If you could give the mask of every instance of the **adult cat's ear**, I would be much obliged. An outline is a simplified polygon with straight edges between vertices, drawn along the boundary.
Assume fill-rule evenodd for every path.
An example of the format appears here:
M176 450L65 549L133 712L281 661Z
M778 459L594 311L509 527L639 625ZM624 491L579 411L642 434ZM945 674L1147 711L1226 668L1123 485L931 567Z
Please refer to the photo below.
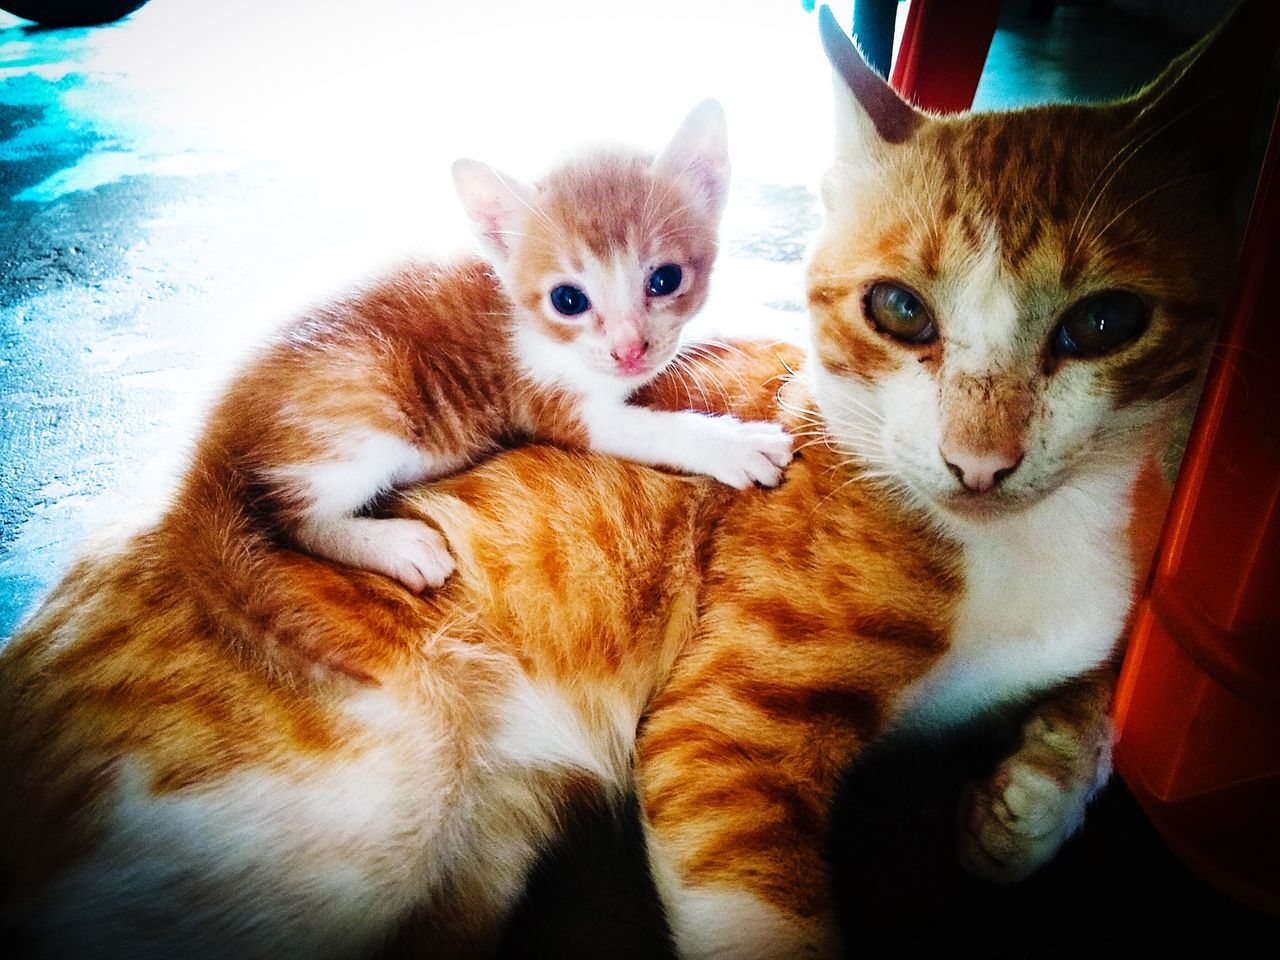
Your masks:
M453 164L452 174L459 197L482 243L488 252L499 261L505 261L510 255L511 241L525 212L532 208L534 190L476 160L460 159Z
M663 152L654 162L654 168L664 170L687 178L696 185L707 203L708 212L715 218L722 213L727 196L730 173L727 140L727 128L723 109L718 101L709 98L693 108Z
M833 68L836 103L837 155L866 150L869 139L895 144L908 140L927 118L901 98L885 80L867 64L855 45L840 27L828 6L824 5L819 10L820 37L827 56Z
M1234 171L1246 159L1253 114L1266 90L1266 77L1280 43L1280 21L1273 0L1245 0L1219 25L1185 53L1174 59L1162 74L1134 96L1118 104L1115 108L1129 115L1135 143L1142 142L1200 156L1226 174Z

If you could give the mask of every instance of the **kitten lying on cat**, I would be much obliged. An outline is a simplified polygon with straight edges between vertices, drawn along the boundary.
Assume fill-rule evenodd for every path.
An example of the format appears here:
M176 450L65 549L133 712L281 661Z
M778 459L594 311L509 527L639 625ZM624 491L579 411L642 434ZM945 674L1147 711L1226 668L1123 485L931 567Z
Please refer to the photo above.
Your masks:
M275 507L205 481L200 460L165 518L130 538L95 544L0 656L0 836L3 921L53 956L368 956L399 931L403 948L490 951L535 858L557 835L570 805L639 791L651 868L682 956L833 957L840 952L823 855L836 781L864 745L893 727L947 725L1088 671L1111 653L1133 590L1123 528L1139 463L1162 443L1172 412L1193 390L1230 282L1230 169L1244 124L1238 110L1274 44L1259 2L1132 99L1097 107L1054 105L1001 114L931 118L899 100L824 15L824 38L837 72L837 158L823 186L828 223L809 270L815 351L794 379L778 375L802 361L783 347L726 348L686 373L707 389L707 412L782 423L810 439L776 489L740 489L557 447L527 446L403 495L390 506L395 517L433 524L450 545L458 570L440 589L421 596L388 579L292 550L262 532ZM1029 746L1071 755L1059 816L1070 823L1106 756L1096 705L1079 724L1029 724ZM687 405L686 386L667 373L636 400L666 411ZM1004 822L1011 857L1044 858L1043 839Z
M492 264L473 260L449 266L412 264L343 300L324 305L297 318L238 376L214 412L197 458L216 474L228 459L238 486L268 508L287 539L324 558L389 575L414 591L439 586L454 568L446 546L432 527L414 520L364 516L376 494L454 472L514 440L540 440L710 475L733 486L776 485L790 457L790 440L775 423L742 424L731 417L645 410L625 402L631 393L658 374L675 356L682 328L704 303L716 252L716 230L727 192L729 167L723 111L711 100L694 109L661 157L605 151L575 160L530 188L472 160L455 163L454 181Z

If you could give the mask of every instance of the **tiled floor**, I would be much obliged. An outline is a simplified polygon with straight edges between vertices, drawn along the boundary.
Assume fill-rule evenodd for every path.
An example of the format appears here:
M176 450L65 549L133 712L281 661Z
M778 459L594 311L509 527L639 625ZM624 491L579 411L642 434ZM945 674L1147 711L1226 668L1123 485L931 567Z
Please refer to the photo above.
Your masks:
M721 3L542 0L479 3L155 0L131 19L107 28L44 31L0 14L0 639L55 576L84 532L116 513L160 499L211 390L275 314L411 250L450 248L466 241L446 170L453 157L471 154L528 177L579 144L604 139L659 147L694 101L714 94L729 110L735 182L707 326L726 332L803 337L802 255L819 222L813 186L830 154L829 80L812 19L799 0ZM1146 81L1183 43L1139 22L1104 17L1099 8L1064 11L1049 25L1026 22L1012 2L978 94L978 106L997 109L1040 100L1113 96ZM653 951L652 908L615 893L593 902L583 865L631 863L610 829L583 832L576 872L550 873L533 894L539 905L580 896L619 931L635 930L635 956ZM1062 906L1056 922L1070 928L1102 889L1116 895L1118 848L1105 846L1073 879L1018 895L1020 915L1040 917ZM510 955L597 955L560 913L533 907L523 913ZM978 894L963 916L988 954L1040 953L1045 946L1003 941L998 901ZM1149 843L1143 864L1178 873ZM1117 799L1124 831L1145 829ZM877 908L878 920L893 918L900 903ZM911 926L912 936L948 927ZM1195 904L1211 902L1184 884Z

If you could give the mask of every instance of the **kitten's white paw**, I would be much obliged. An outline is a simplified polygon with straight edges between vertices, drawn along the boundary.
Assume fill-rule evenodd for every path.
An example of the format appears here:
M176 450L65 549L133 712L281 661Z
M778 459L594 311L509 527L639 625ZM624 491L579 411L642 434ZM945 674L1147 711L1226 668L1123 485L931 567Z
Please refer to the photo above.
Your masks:
M1020 750L1005 759L986 782L976 785L966 799L969 808L962 816L959 844L960 861L970 872L996 883L1022 880L1050 861L1083 821L1087 804L1110 773L1110 737L1080 737L1077 731L1065 731L1037 717L1028 724Z
M419 521L407 519L379 519L371 529L368 558L368 568L392 577L416 592L441 586L455 570L455 563L442 536L430 526Z
M415 592L442 585L456 567L443 537L429 525L413 519L376 519L361 517L311 519L298 532L298 539L303 547L321 557L391 577Z
M708 433L699 463L693 468L739 490L756 484L766 487L776 487L781 481L784 469L792 460L792 439L778 423L757 421L743 422L731 417L708 419Z

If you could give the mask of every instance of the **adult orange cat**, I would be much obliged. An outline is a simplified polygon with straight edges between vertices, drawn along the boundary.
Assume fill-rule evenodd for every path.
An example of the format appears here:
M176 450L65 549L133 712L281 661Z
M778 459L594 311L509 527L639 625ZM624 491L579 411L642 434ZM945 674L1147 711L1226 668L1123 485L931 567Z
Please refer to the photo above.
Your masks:
M562 809L590 794L616 797L633 786L633 755L653 869L680 952L686 956L797 957L839 953L822 855L835 779L864 744L893 726L947 724L1085 672L1110 654L1133 590L1123 531L1137 465L1162 443L1171 415L1192 389L1224 298L1232 251L1227 163L1241 140L1239 106L1275 41L1260 2L1133 99L1105 107L1059 106L940 119L913 110L866 68L826 16L826 39L837 70L838 154L824 187L828 224L809 272L815 348L801 375L778 388L787 352L763 347L718 353L741 382L709 362L696 372L721 411L814 432L778 488L739 490L603 457L543 447L521 448L401 498L395 513L437 525L454 552L458 572L439 591L420 597L390 580L251 538L254 520L232 502L190 502L132 537L97 544L64 580L0 658L0 833L5 921L48 956L360 956L406 925L482 950L490 944L538 851L558 833ZM273 632L294 630L345 670L280 671L262 652ZM669 375L648 390L655 406L681 407L684 389Z

